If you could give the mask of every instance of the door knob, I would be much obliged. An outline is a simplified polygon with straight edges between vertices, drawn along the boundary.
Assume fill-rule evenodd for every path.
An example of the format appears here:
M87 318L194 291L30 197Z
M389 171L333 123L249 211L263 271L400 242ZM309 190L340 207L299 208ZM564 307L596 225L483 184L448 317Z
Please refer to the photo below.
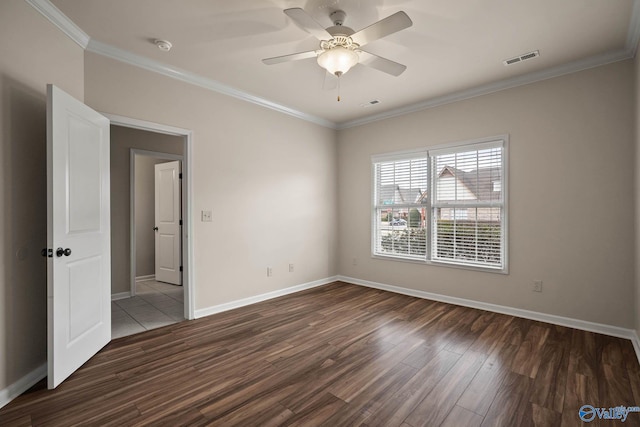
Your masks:
M62 249L64 248L57 248L56 252L56 256L59 257L66 256L70 256L72 252L70 248Z
M153 227L154 232L155 231L158 231L158 227L156 226L157 227Z

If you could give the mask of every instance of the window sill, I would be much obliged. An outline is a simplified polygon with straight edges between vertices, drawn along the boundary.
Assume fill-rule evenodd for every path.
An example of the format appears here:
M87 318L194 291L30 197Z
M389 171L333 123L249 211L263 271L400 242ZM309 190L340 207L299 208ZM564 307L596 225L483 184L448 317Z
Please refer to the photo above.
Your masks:
M406 258L388 255L384 255L372 254L370 258L385 261L396 261L413 264L425 265L450 268L473 271L488 273L507 275L509 274L508 268L503 268L505 269L457 264L443 261L429 260L423 260Z

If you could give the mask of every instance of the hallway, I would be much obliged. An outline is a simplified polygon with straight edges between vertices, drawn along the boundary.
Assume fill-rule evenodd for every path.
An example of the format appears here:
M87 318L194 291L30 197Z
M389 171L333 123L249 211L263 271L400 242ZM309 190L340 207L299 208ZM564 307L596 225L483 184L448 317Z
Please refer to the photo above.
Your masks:
M129 298L113 301L111 305L112 315L112 339L115 339L179 322L184 320L184 298L183 287L155 281L145 281L136 284L136 296Z

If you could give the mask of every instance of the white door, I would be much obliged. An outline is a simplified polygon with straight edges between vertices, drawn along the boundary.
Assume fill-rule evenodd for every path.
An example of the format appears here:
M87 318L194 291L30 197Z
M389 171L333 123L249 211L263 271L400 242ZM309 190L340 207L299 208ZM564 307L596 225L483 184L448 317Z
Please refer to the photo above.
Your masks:
M109 173L110 139L109 120L54 86L47 85L47 245L49 252L47 262L48 332L48 388L55 388L111 340L110 280L110 177Z
M165 282L181 286L181 222L180 213L181 209L180 186L180 161L155 164L155 277L157 281Z

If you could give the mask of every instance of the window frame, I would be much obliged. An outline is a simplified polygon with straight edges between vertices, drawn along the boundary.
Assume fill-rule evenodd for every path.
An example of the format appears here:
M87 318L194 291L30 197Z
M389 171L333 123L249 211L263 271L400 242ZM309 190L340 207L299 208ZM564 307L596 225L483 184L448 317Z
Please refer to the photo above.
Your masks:
M375 259L389 260L454 268L502 274L509 274L509 144L509 134L488 137L442 144L416 149L377 154L371 155L371 227L370 231L371 239L371 257ZM502 147L501 205L495 207L502 208L502 233L501 237L502 251L502 265L497 267L486 265L475 265L468 263L461 263L454 260L433 259L433 253L434 220L433 220L435 209L443 206L438 203L434 203L432 195L436 184L434 177L434 161L437 155L449 152L475 151L494 144ZM377 182L376 165L380 163L421 158L427 156L427 191L426 204L421 206L426 208L428 215L426 227L426 242L425 255L420 258L398 254L384 254L376 252L379 234L377 216L377 212L380 207L377 203ZM394 209L412 208L413 204L389 205Z

